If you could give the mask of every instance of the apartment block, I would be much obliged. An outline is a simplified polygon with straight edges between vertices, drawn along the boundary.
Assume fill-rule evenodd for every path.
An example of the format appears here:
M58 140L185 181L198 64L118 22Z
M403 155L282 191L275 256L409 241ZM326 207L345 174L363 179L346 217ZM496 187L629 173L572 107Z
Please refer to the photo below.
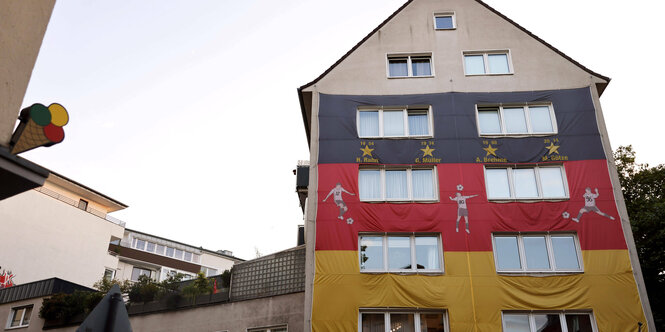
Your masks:
M316 331L572 331L578 332L654 330L649 306L599 100L610 79L584 66L479 0L409 0L316 79L297 89L311 154L306 215L307 270L305 305L305 329Z

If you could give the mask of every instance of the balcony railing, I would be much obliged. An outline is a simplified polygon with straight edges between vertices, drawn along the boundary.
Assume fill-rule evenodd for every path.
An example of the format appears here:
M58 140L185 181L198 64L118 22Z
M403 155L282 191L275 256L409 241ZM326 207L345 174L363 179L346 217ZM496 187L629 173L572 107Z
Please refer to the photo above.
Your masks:
M33 189L44 194L74 207L79 208L78 202L68 197L46 188L41 187ZM121 227L125 227L126 223L114 217L108 215L104 212L98 210L87 206L85 211L98 217L105 220L121 226Z

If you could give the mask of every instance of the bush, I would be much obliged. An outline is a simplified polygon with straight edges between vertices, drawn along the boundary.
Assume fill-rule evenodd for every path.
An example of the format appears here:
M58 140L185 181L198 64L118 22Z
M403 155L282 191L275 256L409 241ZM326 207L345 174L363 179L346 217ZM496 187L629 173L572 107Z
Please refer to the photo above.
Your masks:
M102 279L94 283L93 287L101 292L105 294L109 292L113 285L118 285L122 294L128 293L132 286L132 284L129 280L119 281L118 279L114 279L110 280L103 277Z
M196 297L200 295L206 294L212 294L213 288L211 281L204 276L203 272L199 272L193 282L183 288L183 293L188 297L195 301Z
M39 317L40 317L46 320L60 320L67 321L80 314L88 314L100 302L104 295L103 293L97 292L80 291L78 290L71 294L67 294L61 293L55 294L49 298L44 299L42 306L39 311Z
M149 277L145 275L141 275L138 279L131 287L128 293L130 302L135 303L145 302L149 302L155 300L157 296L160 291L160 286L156 283Z

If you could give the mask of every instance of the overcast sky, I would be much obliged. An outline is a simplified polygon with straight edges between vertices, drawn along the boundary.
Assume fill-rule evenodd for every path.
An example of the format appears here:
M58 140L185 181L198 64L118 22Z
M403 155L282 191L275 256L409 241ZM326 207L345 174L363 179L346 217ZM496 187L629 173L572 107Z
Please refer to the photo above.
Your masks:
M295 177L292 172L299 160L310 158L295 88L313 80L402 4L404 0L292 0L270 1L191 0L115 1L59 0L55 7L23 104L59 102L69 110L70 119L63 144L34 150L21 155L131 206L112 215L127 222L127 227L209 249L226 249L245 259L254 258L256 249L264 255L296 245L297 225L303 223L295 189ZM637 0L629 3L595 0L572 1L486 0L488 4L592 70L613 78L601 101L613 148L632 143L640 161L654 165L665 162L658 133L663 131L660 81L665 75L662 17L665 7L663 0Z

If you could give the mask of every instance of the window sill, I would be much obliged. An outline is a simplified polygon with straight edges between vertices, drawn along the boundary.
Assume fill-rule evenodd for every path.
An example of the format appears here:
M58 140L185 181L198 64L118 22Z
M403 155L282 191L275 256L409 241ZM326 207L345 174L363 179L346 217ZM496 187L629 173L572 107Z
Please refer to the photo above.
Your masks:
M497 271L497 274L501 276L520 276L543 277L554 276L569 275L573 275L584 274L584 271L516 271L512 272L504 271Z
M435 28L435 31L443 31L456 30L456 27L452 27L454 28Z
M6 326L5 330L14 330L18 329L27 328L30 326L28 325L21 325L23 326L7 327Z
M510 134L506 133L506 134L501 133L483 134L479 134L479 137L484 138L514 138L535 137L543 137L556 135L559 133L555 132L550 132L552 133L536 133L514 134Z
M360 202L365 203L395 203L400 204L419 203L438 203L439 201L438 199L426 200L366 200L360 199Z
M387 76L388 79L402 79L419 78L433 78L436 76L432 75L424 75L420 76Z
M436 276L445 275L444 271L362 271L361 269L360 273L363 274L377 275L382 274L408 275L427 275Z
M514 75L514 73L510 72L512 73L494 73L476 74L465 74L466 77L486 76L505 76Z
M566 198L529 198L525 199L519 198L488 198L488 202L495 203L508 203L517 202L526 203L549 202L558 202L567 201L571 198L567 197L564 197Z
M360 139L373 139L371 140L380 139L393 139L397 140L412 139L420 139L422 140L431 139L435 136L431 135L426 135L428 136L359 136Z

